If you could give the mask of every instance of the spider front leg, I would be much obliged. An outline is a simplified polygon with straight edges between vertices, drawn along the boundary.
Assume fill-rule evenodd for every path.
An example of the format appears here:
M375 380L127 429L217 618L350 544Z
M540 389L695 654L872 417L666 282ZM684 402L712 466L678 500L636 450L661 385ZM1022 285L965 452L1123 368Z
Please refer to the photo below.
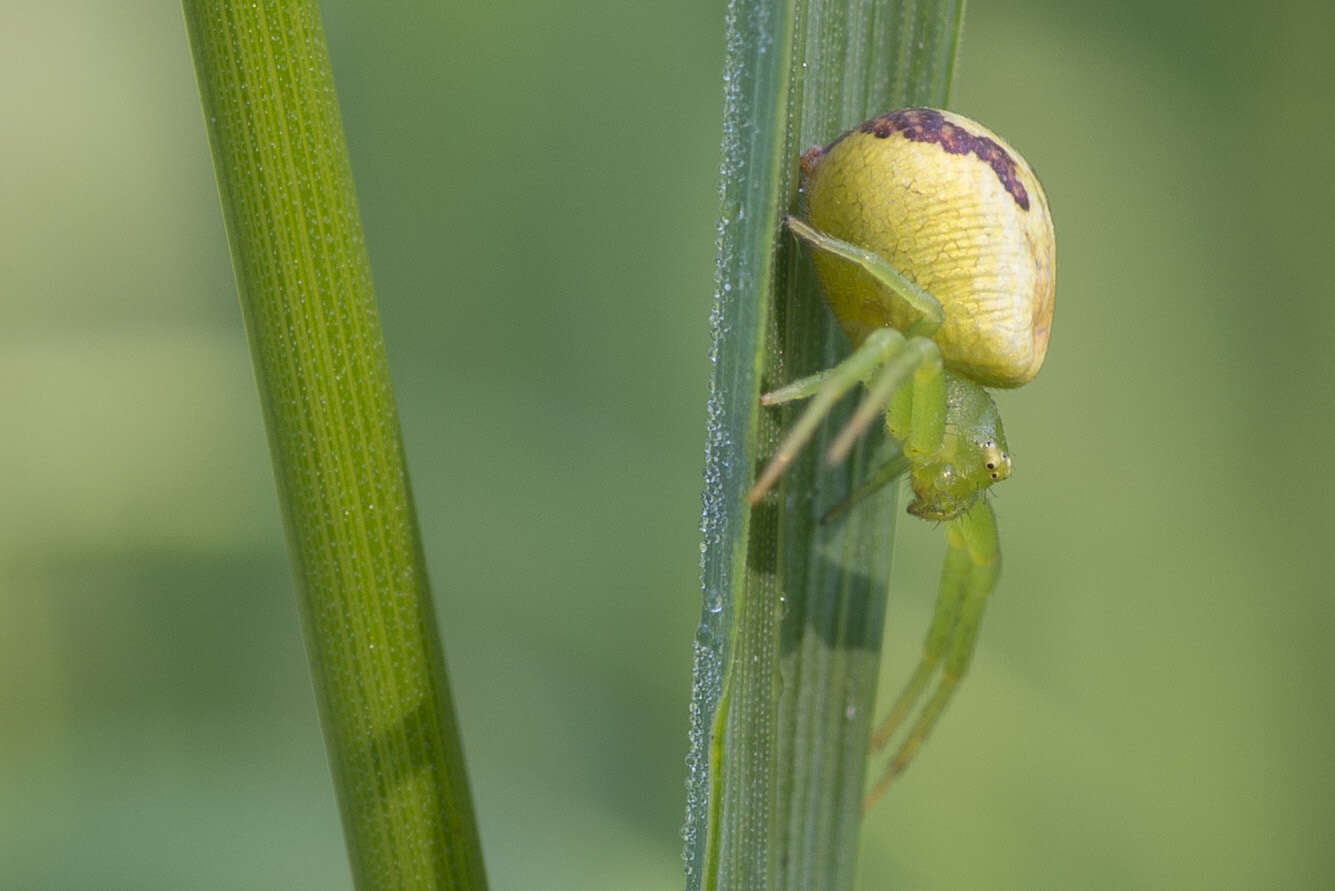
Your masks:
M981 496L969 510L946 522L947 551L940 582L940 591L933 620L924 644L922 662L900 694L886 719L874 731L871 744L873 752L881 750L905 719L944 659L944 666L938 686L912 726L909 733L864 801L865 811L887 790L893 779L903 772L938 720L968 668L987 599L995 587L1000 567L999 541L994 513L986 499Z
M925 337L906 338L895 329L885 328L871 333L860 348L838 366L762 396L762 404L777 404L810 396L814 397L780 445L748 494L749 503L755 504L784 472L814 434L837 401L861 381L868 380L868 391L858 409L831 445L827 457L833 464L843 459L854 441L879 414L885 411L892 395L920 368L926 366L939 378L941 371L940 355L934 343Z

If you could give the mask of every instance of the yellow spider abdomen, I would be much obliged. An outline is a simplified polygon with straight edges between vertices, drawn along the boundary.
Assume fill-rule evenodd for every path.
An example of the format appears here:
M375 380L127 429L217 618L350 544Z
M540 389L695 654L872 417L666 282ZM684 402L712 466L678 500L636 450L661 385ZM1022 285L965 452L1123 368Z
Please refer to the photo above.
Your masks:
M1024 159L991 131L963 116L933 109L912 108L886 113L849 131L825 148L810 150L803 158L808 221L815 229L878 254L943 304L946 322L933 335L946 363L986 386L1016 387L1034 378L1043 363L1050 331L1055 287L1054 233L1047 201L1039 182ZM819 250L813 258L831 308L856 346L874 329L889 326L905 330L919 315L862 268Z

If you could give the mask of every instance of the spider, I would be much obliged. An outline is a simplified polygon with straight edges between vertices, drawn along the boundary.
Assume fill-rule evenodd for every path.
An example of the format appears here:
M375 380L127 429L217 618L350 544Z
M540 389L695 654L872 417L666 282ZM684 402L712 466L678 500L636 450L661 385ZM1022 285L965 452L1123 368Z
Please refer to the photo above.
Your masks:
M1000 417L987 387L1015 388L1034 378L1045 357L1053 309L1055 270L1053 225L1044 192L1025 160L990 130L961 115L928 108L907 108L876 117L801 156L807 219L787 218L786 227L812 250L812 259L828 303L855 349L838 366L761 396L765 406L812 397L748 495L754 505L786 469L840 397L862 382L867 394L826 453L832 463L843 459L860 434L881 414L900 452L836 510L907 474L914 494L908 513L944 524L947 545L938 598L919 664L870 740L873 753L881 751L908 717L939 670L940 679L863 803L868 809L908 765L940 717L968 668L985 604L999 577L1000 557L996 518L986 496L989 486L1011 476L1012 466Z

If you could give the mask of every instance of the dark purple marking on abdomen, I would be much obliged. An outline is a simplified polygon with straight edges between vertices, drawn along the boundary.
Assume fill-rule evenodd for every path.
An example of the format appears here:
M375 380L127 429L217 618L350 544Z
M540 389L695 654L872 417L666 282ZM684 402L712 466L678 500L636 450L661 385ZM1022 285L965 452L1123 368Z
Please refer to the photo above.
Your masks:
M935 143L951 154L962 155L972 153L991 167L1003 186L1022 210L1029 210L1029 195L1019 179L1016 161L1004 148L991 138L970 132L960 125L947 120L938 110L926 108L909 108L886 113L863 123L857 130L884 139L898 132L913 141Z

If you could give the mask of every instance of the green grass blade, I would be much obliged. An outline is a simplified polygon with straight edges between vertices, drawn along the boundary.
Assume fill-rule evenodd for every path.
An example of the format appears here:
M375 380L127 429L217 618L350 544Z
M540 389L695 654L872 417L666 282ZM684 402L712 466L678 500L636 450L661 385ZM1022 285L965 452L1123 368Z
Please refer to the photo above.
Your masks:
M397 416L323 30L314 1L186 0L184 5L238 286L266 421L319 706L356 885L368 889L484 888L483 865L403 457Z
M962 0L842 0L731 0L728 17L722 186L707 432L702 571L705 604L696 640L684 853L688 889L848 888L853 882L867 739L874 699L896 500L892 490L866 500L843 522L822 526L818 518L894 452L878 434L867 438L843 467L827 468L816 459L845 415L836 413L771 496L749 512L743 498L759 461L772 449L794 412L758 412L757 393L831 365L848 350L792 241L780 237L779 220L796 208L797 154L877 112L910 104L945 105L962 19Z

